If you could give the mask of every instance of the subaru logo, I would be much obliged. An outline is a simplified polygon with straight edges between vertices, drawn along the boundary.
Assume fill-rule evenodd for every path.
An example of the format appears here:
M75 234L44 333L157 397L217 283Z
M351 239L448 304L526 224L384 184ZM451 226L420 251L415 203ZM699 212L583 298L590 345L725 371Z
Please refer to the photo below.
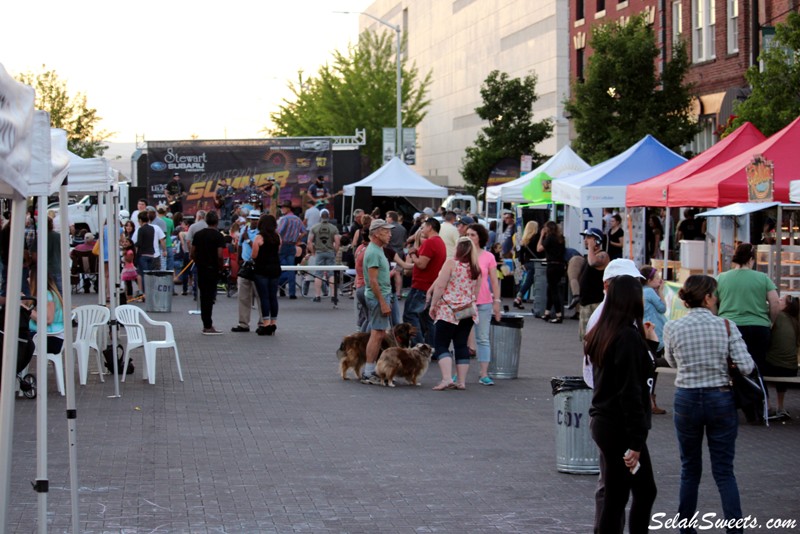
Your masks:
M304 151L322 151L329 150L330 146L330 142L326 140L306 140L300 142L300 149Z
M151 163L151 165L150 166L152 170L157 171L161 171L165 170L167 166L166 166L165 162L158 161Z

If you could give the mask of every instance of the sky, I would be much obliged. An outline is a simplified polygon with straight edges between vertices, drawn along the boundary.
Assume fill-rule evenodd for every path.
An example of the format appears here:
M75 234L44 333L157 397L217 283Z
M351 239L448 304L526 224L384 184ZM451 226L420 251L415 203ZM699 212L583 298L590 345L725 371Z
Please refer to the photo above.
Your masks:
M66 82L69 93L83 92L102 118L100 129L113 133L109 142L135 142L137 135L147 140L206 139L236 139L265 137L261 130L269 125L269 114L277 110L283 98L291 97L287 82L297 80L299 70L306 76L315 75L319 67L330 61L334 50L343 51L357 40L359 15L373 0L226 0L219 2L172 0L141 0L134 2L31 0L5 4L0 25L0 62L13 77L22 72L41 73L43 64ZM349 11L355 14L338 14L334 11Z

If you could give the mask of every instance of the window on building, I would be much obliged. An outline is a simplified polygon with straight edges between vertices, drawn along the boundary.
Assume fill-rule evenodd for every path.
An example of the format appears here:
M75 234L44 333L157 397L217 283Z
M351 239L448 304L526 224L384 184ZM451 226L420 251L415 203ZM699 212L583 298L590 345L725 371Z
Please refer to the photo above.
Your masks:
M700 62L710 60L716 58L715 41L715 21L716 17L715 0L692 0L692 37L693 41L692 52L694 62Z
M674 46L680 41L683 29L682 26L682 5L681 0L677 0L672 3L672 42Z
M576 21L581 20L585 18L584 13L584 0L576 0Z
M584 49L582 48L576 50L576 78L579 83L583 83L584 79Z
M736 53L739 51L739 25L739 0L727 0L727 49L729 54Z
M599 12L605 11L605 0L597 0L597 2L596 11Z
M715 144L715 140L716 120L713 115L699 117L699 124L701 128L700 132L695 137L685 148L686 149L696 155L701 153Z

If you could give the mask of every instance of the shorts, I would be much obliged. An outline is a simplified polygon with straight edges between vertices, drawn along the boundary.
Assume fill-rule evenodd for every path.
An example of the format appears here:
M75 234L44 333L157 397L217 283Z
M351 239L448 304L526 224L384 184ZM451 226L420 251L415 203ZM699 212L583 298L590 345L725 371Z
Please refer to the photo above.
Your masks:
M367 303L368 311L368 315L370 323L370 330L387 330L390 326L391 314L384 316L381 311L380 302L376 299L371 297L365 296L365 299ZM384 300L388 302L389 296L384 296Z

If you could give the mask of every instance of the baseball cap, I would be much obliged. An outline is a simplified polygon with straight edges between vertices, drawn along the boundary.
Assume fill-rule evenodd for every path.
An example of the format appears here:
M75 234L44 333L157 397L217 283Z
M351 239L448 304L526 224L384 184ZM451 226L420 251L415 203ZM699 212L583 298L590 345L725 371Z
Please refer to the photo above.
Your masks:
M611 261L606 267L603 274L603 282L616 277L626 275L638 278L644 278L636 267L635 263L629 259L620 258Z
M415 219L419 218L422 214L419 212L415 212L413 218L414 219Z
M424 207L423 213L428 216L434 216L435 214L434 210L432 208L428 207L426 207L425 209Z
M330 214L328 209L322 209L320 212L320 216L323 218L328 218Z
M130 214L129 214L128 210L120 210L119 215L120 220L123 221L124 221L130 218Z
M242 224L246 223L246 219L245 218L240 216L237 220L237 223Z
M146 211L151 212L156 212L156 208L153 206L147 206L146 209Z
M462 216L457 222L456 224L470 225L475 223L474 219L470 216L466 215L467 216Z
M389 223L382 219L373 219L368 230L372 232L379 229L386 228L390 229L394 227L394 225Z
M260 219L262 213L258 210L251 210L247 218L252 220L256 220Z
M178 172L174 172L173 175L173 177L178 176L180 176L180 173Z
M601 230L597 228L589 228L579 233L583 236L594 237L599 240L603 242L604 236Z
M87 232L84 236L84 242L93 241L95 240L95 236L91 232Z
M280 204L280 207L285 208L292 208L292 204L290 200L286 200Z

